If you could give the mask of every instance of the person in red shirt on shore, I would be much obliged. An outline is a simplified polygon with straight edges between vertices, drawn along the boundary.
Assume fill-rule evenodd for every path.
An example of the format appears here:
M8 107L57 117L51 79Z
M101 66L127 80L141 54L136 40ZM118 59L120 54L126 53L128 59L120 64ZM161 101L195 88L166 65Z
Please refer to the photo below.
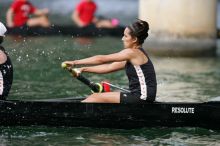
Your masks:
M9 9L7 12L6 20L7 22L7 26L10 27L20 27L26 25L30 27L38 26L45 27L49 27L50 25L50 23L47 17L47 15L49 11L48 9L38 9L31 4L28 0L14 0ZM31 15L33 15L33 18L30 18Z
M81 1L76 7L76 8L73 13L72 18L74 22L75 22L77 26L82 27L89 26L87 25L94 24L96 27L101 28L113 28L118 26L119 22L119 20L114 18L115 19L97 19L99 18L95 17L95 13L97 9L97 7L96 3L92 0L81 0Z

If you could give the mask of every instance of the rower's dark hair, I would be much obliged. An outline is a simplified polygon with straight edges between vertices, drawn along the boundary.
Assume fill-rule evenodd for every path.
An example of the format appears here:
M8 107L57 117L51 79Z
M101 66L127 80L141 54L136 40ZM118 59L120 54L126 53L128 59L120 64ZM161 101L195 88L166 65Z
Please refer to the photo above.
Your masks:
M2 43L4 39L2 38L4 37L0 36L0 45Z
M137 37L138 44L141 45L145 42L144 41L148 36L149 24L145 21L138 19L136 19L138 20L127 27L130 29L130 35L133 37Z

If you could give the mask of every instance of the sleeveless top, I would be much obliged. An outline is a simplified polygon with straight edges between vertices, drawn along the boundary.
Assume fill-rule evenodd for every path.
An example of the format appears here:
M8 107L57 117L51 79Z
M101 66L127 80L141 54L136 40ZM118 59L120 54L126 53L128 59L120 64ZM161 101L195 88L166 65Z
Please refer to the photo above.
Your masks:
M0 50L4 52L6 54L7 58L7 60L2 64L0 64L0 99L5 99L9 93L10 90L12 85L13 77L13 67L10 59L4 48L1 46L0 45Z
M134 65L132 64L128 61L126 62L125 69L129 82L129 89L133 95L134 94L140 96L140 99L145 100L154 101L156 96L157 86L156 76L153 64L152 63L146 52L141 48L139 49L147 56L148 60L147 62L141 65Z

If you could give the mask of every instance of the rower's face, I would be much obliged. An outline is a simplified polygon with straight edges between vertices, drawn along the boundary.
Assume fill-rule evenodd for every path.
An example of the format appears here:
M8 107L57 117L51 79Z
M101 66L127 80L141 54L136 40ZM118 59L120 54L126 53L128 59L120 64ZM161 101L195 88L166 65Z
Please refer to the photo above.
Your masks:
M124 36L122 38L123 43L125 48L132 48L133 44L134 45L136 41L136 39L130 35L130 29L126 27L126 29L124 31Z

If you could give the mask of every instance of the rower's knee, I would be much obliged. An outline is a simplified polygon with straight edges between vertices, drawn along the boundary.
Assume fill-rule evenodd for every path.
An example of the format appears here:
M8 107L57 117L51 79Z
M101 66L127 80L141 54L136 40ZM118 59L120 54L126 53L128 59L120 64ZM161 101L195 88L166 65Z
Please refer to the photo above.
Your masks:
M44 27L49 27L50 25L50 23L47 17L45 16L40 16L42 17L33 18L28 20L27 23L28 26L31 27L39 26Z
M94 93L88 97L84 100L80 101L83 102L94 102L95 101L95 97L97 93Z
M47 17L45 16L44 15L41 19L42 25L44 27L49 27L50 25L50 23Z
M97 101L95 97L90 97L86 98L87 99L80 101L83 102L88 103L97 102Z

